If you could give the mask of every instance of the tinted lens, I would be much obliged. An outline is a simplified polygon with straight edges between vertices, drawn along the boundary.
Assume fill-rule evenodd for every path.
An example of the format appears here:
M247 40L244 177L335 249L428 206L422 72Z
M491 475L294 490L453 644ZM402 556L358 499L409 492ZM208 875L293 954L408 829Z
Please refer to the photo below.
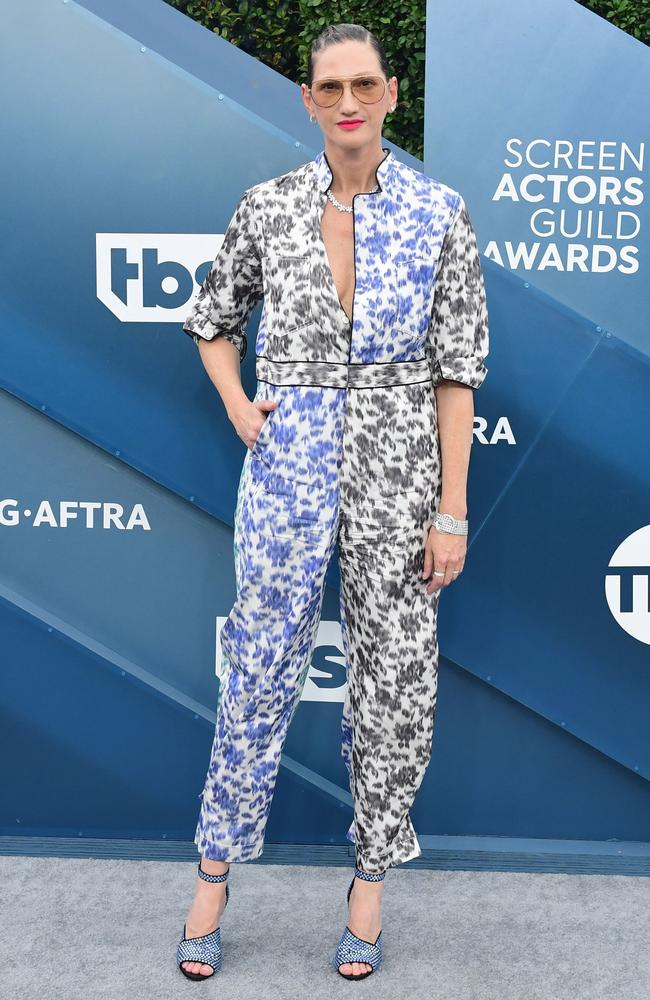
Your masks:
M312 94L313 98L318 105L324 107L333 105L339 100L343 92L343 86L340 81L332 80L318 81L312 88Z
M381 78L373 77L359 79L353 82L352 87L353 92L358 99L365 103L374 103L380 100L383 94L385 85Z

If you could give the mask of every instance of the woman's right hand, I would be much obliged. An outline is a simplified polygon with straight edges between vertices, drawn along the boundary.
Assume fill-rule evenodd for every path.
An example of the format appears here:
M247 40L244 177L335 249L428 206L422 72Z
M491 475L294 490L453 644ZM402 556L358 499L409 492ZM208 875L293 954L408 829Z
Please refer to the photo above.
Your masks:
M247 400L233 412L230 419L238 435L242 439L249 449L253 448L261 429L267 418L266 414L280 405L275 400L259 399L253 402Z

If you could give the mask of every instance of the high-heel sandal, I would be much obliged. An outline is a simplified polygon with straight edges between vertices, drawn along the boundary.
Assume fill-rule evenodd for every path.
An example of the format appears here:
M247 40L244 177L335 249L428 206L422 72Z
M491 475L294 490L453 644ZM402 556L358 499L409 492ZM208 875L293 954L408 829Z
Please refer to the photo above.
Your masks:
M190 938L185 938L186 928L186 923L183 928L183 935L178 946L177 955L177 964L181 971L188 979L195 980L210 979L216 972L220 971L222 964L222 948L220 930L220 926L206 935ZM229 870L222 874L214 875L204 872L201 867L201 860L198 861L198 876L205 880L214 883L224 882L228 879ZM197 962L212 966L213 972L205 975L198 972L192 972L183 968L182 962ZM229 885L226 884L224 911L229 899Z
M382 957L382 931L380 931L376 941L372 943L358 937L352 932L347 924L338 945L334 961L338 974L349 980L360 980L365 978L381 968ZM382 881L385 877L385 872L378 874L368 873L355 866L355 873L350 884L347 894L348 906L355 878L376 882ZM341 965L354 962L370 964L372 968L360 974L342 973L340 969Z

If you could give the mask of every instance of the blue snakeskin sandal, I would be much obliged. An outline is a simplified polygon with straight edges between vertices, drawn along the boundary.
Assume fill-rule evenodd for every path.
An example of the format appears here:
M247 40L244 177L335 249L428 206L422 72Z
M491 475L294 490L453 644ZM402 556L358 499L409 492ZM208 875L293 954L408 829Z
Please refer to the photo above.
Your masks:
M188 979L195 980L211 979L215 972L220 971L222 964L222 950L220 930L220 926L209 934L189 939L185 937L186 925L183 926L183 935L177 949L177 964L181 971ZM190 971L183 968L181 963L189 961L210 965L214 973L204 974ZM198 876L207 881L215 883L227 881L229 871L219 875L214 875L204 872L201 868L201 860L198 862ZM224 911L229 899L229 887L226 883Z
M360 980L365 978L380 969L382 958L382 934L381 930L374 943L366 941L353 934L347 924L338 945L334 961L338 974L349 980ZM385 878L385 872L378 874L368 873L355 866L355 873L348 889L347 896L348 906L355 878L376 882L381 881ZM372 969L356 975L349 973L343 973L339 970L341 965L354 962L365 963L372 965Z

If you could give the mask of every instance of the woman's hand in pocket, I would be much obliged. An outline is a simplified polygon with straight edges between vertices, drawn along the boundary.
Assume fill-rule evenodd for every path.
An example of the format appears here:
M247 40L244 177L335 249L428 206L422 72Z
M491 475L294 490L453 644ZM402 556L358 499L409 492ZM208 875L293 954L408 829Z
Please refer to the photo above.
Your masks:
M279 405L275 400L259 399L253 402L248 400L231 415L231 421L238 435L249 449L253 448L262 427L266 421L268 412L274 409Z

